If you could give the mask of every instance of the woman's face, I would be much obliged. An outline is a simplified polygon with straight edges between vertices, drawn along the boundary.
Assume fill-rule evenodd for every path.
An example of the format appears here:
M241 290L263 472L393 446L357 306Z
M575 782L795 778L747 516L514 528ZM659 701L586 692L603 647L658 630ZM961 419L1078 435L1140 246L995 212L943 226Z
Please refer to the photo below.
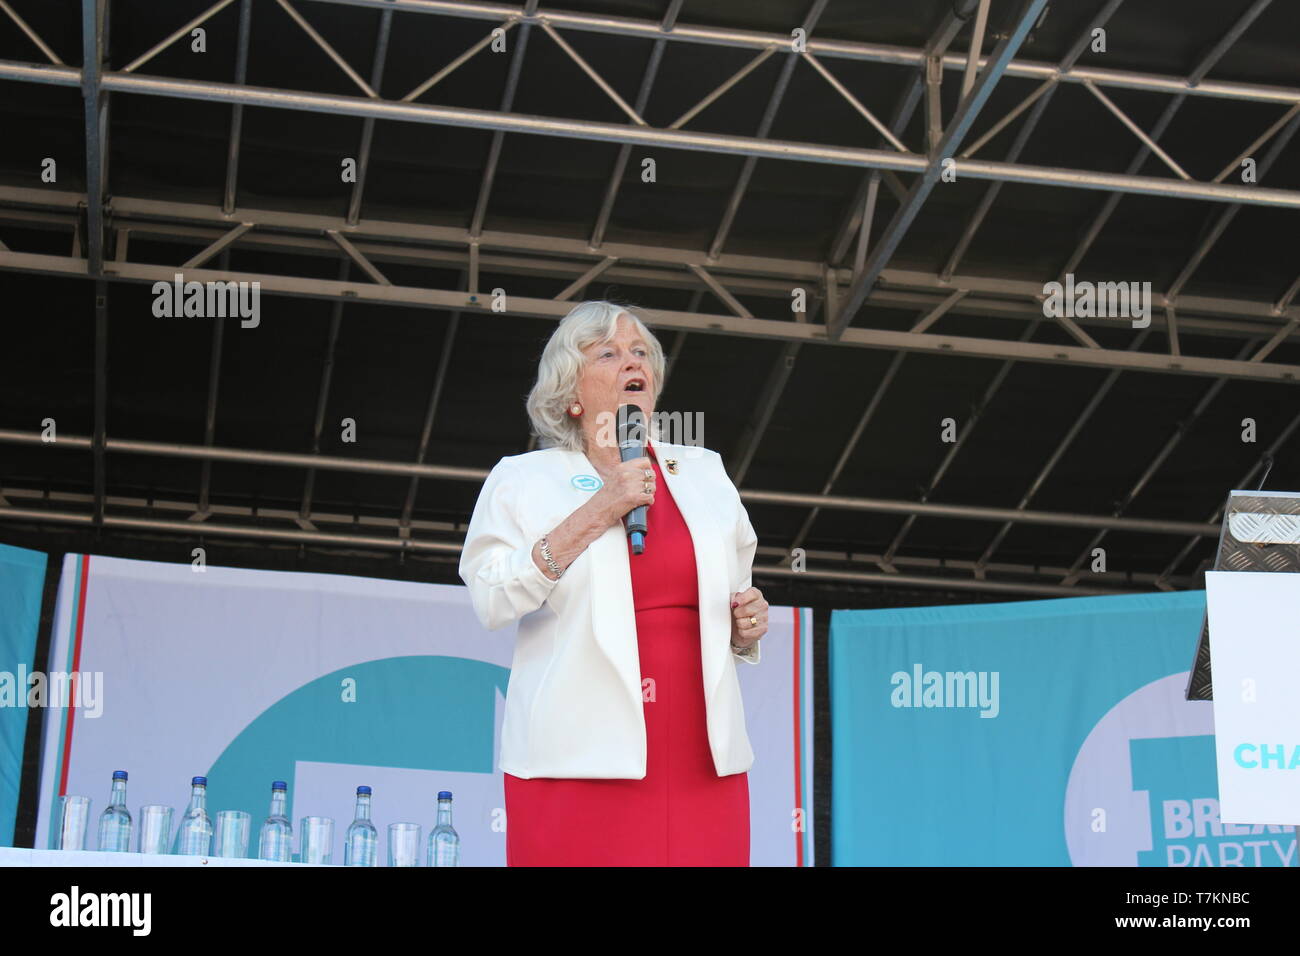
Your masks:
M589 436L598 432L605 422L612 432L617 408L624 404L634 404L640 408L648 424L653 413L657 384L653 378L649 346L626 315L619 315L615 336L610 341L591 345L582 350L586 361L577 386L578 399L583 407L582 418L584 430ZM602 413L608 413L609 418L601 418Z

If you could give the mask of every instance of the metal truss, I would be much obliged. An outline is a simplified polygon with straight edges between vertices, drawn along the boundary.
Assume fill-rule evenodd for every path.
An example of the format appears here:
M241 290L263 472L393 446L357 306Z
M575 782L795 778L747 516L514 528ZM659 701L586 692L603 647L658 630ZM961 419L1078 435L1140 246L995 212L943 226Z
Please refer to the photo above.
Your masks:
M178 502L105 497L99 489L92 495L82 495L11 486L1 493L4 499L41 501L47 507L35 508L6 503L0 510L0 520L60 524L87 524L125 529L401 551L459 554L457 541L411 536L411 530L454 532L457 528L434 522L412 521L407 511L400 518L312 513L307 499L299 511ZM740 494L747 503L954 519L1015 522L1053 526L1212 538L1219 532L1216 524L959 505L744 489ZM229 462L403 477L481 483L488 469L343 457L106 438L101 449L111 454ZM815 567L798 572L774 564L755 568L756 576L806 575L808 580L876 582L960 590L993 590L1036 595L1122 592L1111 586L1092 588L1038 581L990 581L986 578L905 574L899 569L910 566L962 571L976 563L900 556L887 563L877 556L816 551L807 553L815 562L851 565L843 570ZM45 443L40 433L0 430L0 444L44 446L53 454L69 450L94 453L101 445L91 436L61 435L55 443ZM1043 579L1068 575L1070 570L1001 563L991 566L999 572ZM106 504L117 504L143 514L95 516L95 512L63 511L48 507L50 503L86 503L102 512ZM1116 574L1096 575L1099 580L1167 586L1167 577ZM399 534L371 535L320 530L319 525L397 529ZM874 574L851 567L868 563L891 566L889 574ZM158 511L183 513L185 518L158 518ZM766 548L764 553L786 556L786 549ZM213 520L220 517L240 519L235 525Z
M297 510L212 503L204 512L206 517L197 521L195 501L110 495L105 503L117 513L126 512L135 528L140 517L162 518L161 532L170 529L193 535L205 535L224 520L236 523L228 526L228 537L241 537L248 527L256 532L260 527L277 533L275 539L293 543L312 543L314 533L321 528L349 528L363 533L386 532L362 539L353 532L330 540L345 546L361 541L377 542L366 546L369 550L390 551L397 550L412 554L444 555L444 559L458 558L464 523L413 519L407 525L422 536L406 544L399 534L403 520L387 516L312 510L304 518ZM0 500L11 503L15 511L4 512L16 521L32 520L38 523L49 514L59 515L50 523L74 525L90 523L87 508L95 503L93 494L9 486L0 488ZM808 549L806 555L815 567L806 572L811 580L821 579L815 565L845 564L848 569L879 563L876 555ZM900 568L963 571L972 570L975 562L902 555L894 560ZM998 562L990 566L994 572L1046 580L1066 574L1067 568ZM1110 572L1097 575L1099 580L1157 585L1156 575ZM759 557L785 558L783 548L759 545ZM1192 577L1172 579L1181 586L1194 586ZM307 533L298 537L290 526L297 524ZM1056 585L1054 593L1079 594L1075 588L1066 592ZM186 526L168 520L168 515L185 520ZM280 529L265 527L270 521L282 525ZM57 508L76 507L73 511L58 511ZM1103 593L1116 593L1109 585Z
M104 519L103 526L128 532L231 539L343 549L359 555L396 551L409 556L428 556L452 563L458 561L464 529L437 527L433 522L417 522L412 526L423 533L442 532L448 540L402 537L391 533L392 521L316 512L309 514L310 529L268 526L247 521L300 520L295 512L216 505L214 514L241 522L230 524L158 517L169 512L193 515L194 502L110 496L106 501L115 511ZM898 572L888 575L856 570L855 565L876 564L875 556L809 550L808 557L816 566L797 573L779 564L756 564L752 570L756 579L799 579L859 584L884 584L1045 597L1141 593L1130 586L1168 587L1169 580L1158 580L1152 575L1110 573L1095 575L1099 580L1116 583L1097 588L1010 580L982 581L972 578ZM6 487L0 489L0 497L40 500L46 507L26 508L19 505L0 507L0 520L67 526L93 525L93 517L84 510L64 511L48 504L87 505L93 496ZM973 567L970 562L902 557L895 562L900 566L963 572ZM1058 576L1066 570L1044 566L1032 567L1003 562L992 567L999 574L1044 577ZM318 530L316 526L377 527L385 533L334 532ZM759 557L784 557L781 549L759 548ZM1195 583L1191 578L1176 582L1185 587L1194 587ZM827 567L833 564L849 565L840 571Z
M490 269L495 273L551 277L559 281L554 299L508 296L509 314L555 320L568 312L573 292L599 274L624 284L690 289L705 286L732 310L729 314L653 310L648 319L657 327L830 345L824 324L756 317L734 297L742 295L784 300L786 316L791 289L802 286L829 299L841 294L852 272L812 262L724 254L710 264L702 254L662 247L607 243L595 254L582 241L541 234L484 231L473 241L465 229L368 221L349 229L344 218L241 208L234 227L218 207L115 196L110 205L121 257L105 262L102 279L144 283L171 281L178 271L194 281L258 281L266 294L491 313L485 296L469 290L392 285L374 263L393 262L450 270ZM1290 383L1300 380L1300 367L1253 359L1237 360L1105 348L962 336L931 331L936 310L1041 321L1042 286L1030 281L961 275L948 280L909 270L886 270L868 305L924 309L925 322L907 332L850 326L834 345L993 358ZM1179 298L1179 328L1200 334L1286 339L1300 323L1300 307L1202 296ZM341 250L365 272L369 281L323 280L300 276L203 269L215 253L234 246L337 256ZM73 230L83 195L0 186L0 221ZM21 252L12 248L0 254L0 269L87 277L85 258ZM130 260L131 245L122 236L165 240L203 246L203 251L173 264ZM1130 320L1080 318L1076 324L1110 329L1127 327ZM1168 315L1152 314L1152 328L1168 328ZM11 203L39 207L42 211L14 208Z
M742 477L804 344L884 348L896 353L819 496L743 489L746 501L810 509L792 547L801 546L821 509L866 510L908 516L882 555L842 557L883 569L807 572L808 577L1026 593L1085 593L1078 583L1086 551L1070 568L1031 570L1060 583L987 580L986 571L1027 574L1027 569L991 560L1010 526L1022 522L1094 528L1097 542L1111 529L1176 534L1189 539L1162 574L1126 580L1164 588L1197 541L1217 533L1216 514L1205 523L1142 520L1121 514L1229 379L1296 383L1300 368L1267 359L1300 328L1300 276L1271 302L1185 295L1183 289L1242 205L1300 209L1300 192L1224 182L1241 159L1267 146L1258 171L1265 174L1300 125L1300 88L1210 80L1212 67L1271 2L1256 0L1185 77L1078 66L1086 35L1056 65L1015 59L1047 0L1028 0L987 57L982 50L990 0L957 2L922 49L820 38L814 32L827 0L809 0L806 48L794 51L787 35L681 24L682 0L670 0L660 21L541 9L535 0L520 5L429 0L297 0L304 9L330 4L373 8L380 20L370 80L364 79L289 0L275 2L350 80L360 97L246 85L252 0L240 0L236 75L228 85L137 73L164 48L235 3L220 0L118 71L105 62L111 0L82 1L83 66L68 67L5 0L0 6L50 63L0 62L0 79L75 87L83 92L87 185L85 194L0 186L0 223L70 232L72 251L67 257L22 251L0 242L0 269L94 279L96 288L95 434L58 443L92 452L95 485L89 513L0 507L0 518L175 531L201 524L206 533L372 548L452 553L454 543L413 539L415 494L421 479L480 480L486 472L424 463L460 315L488 312L479 286L483 273L554 279L554 298L509 297L510 314L555 320L598 277L632 286L692 289L689 310L651 312L651 324L680 331L768 338L783 342L740 450ZM179 269L189 281L258 281L266 293L334 301L310 456L214 448L223 327L215 323L203 446L173 446L109 439L104 431L108 283L170 281ZM1101 191L1109 196L1060 275L1076 268L1125 194L1140 194L1217 203L1202 242L1170 287L1155 297L1151 322L1126 349L1104 349L1086 330L1119 327L1114 319L1053 319L1077 345L1032 342L1044 319L1042 282L961 274L959 264L1005 181ZM449 310L451 314L414 464L328 459L318 454L337 334L347 300ZM829 494L907 352L1001 359L974 417L929 482L920 502L838 497ZM1015 361L1086 366L1111 374L1013 509L936 504L928 499ZM1123 370L1204 376L1214 381L1112 516L1031 512L1028 504ZM109 103L117 93L218 101L232 106L224 196L220 207L118 196L108 190ZM362 117L358 172L346 215L338 218L246 208L237 201L243 109L249 105ZM468 230L365 218L364 191L376 119L492 130L492 142ZM505 133L573 138L621 144L589 241L484 228ZM633 146L655 146L745 157L710 246L701 250L606 241L608 223ZM825 262L727 254L725 244L758 159L825 163L862 168L864 181ZM395 16L428 15L486 21L514 35L505 90L498 111L437 106L416 101L490 43L491 32L398 100L379 95ZM1125 173L1029 166L1018 158L1061 83L1078 84L1102 104L1141 146ZM1277 105L1280 115L1211 181L1195 181L1158 142L1182 103L1203 96ZM178 528L152 517L107 515L103 460L107 452L179 455L204 462L199 498ZM210 467L213 460L257 461L306 468L304 492L291 529L211 524ZM315 471L324 468L406 475L410 480L395 538L321 532L312 503ZM532 29L559 47L628 118L625 124L511 112ZM990 184L938 275L891 268L888 263L935 184L945 159L955 159L959 175ZM773 140L768 134L798 65L814 71L880 138L875 149ZM670 125L656 129L644 119L662 56L669 42L753 50L750 61ZM971 576L903 574L929 560L897 553L917 516L1002 521L1002 528L976 562L939 562ZM750 137L686 128L773 55L783 61L758 127ZM636 99L627 102L565 38L571 32L642 38L652 46ZM835 74L838 59L888 64L909 71L911 79L889 122L881 122ZM228 259L234 247L324 255L339 262L338 280L231 272ZM1018 338L991 339L933 332L944 315L997 315L1026 323ZM993 89L1004 77L1037 80L1036 89L964 148ZM1104 90L1141 90L1171 97L1157 125L1144 131ZM461 277L456 289L394 285L380 266L391 263L454 271ZM1233 338L1244 344L1235 359L1187 355L1178 331ZM131 237L200 248L177 262L133 262ZM814 303L809 314L769 320L756 302L788 299L793 287L805 287ZM899 333L856 324L874 308L918 310L912 329ZM1004 161L974 159L973 155L1027 113ZM901 203L872 246L873 214L883 184ZM960 73L959 106L945 121L939 88L948 71ZM913 150L901 138L915 110L924 104L925 142ZM1170 176L1138 175L1150 155L1160 158ZM1089 27L1103 24L1124 0L1101 3ZM968 24L972 36L963 55L946 51ZM724 307L722 315L697 312L706 291ZM1157 330L1168 342L1167 353L1140 349ZM0 442L34 443L31 434L0 431ZM775 564L754 572L772 576L796 573Z
M111 72L99 77L99 90L256 106L433 125L443 125L613 143L663 147L757 158L792 160L924 174L932 164L921 154L665 129L573 119L562 119L319 93L312 93ZM978 160L959 161L957 171L967 178L1244 204L1293 209L1300 208L1300 192L1162 177L1121 174ZM81 70L0 60L0 79L79 88L85 84Z

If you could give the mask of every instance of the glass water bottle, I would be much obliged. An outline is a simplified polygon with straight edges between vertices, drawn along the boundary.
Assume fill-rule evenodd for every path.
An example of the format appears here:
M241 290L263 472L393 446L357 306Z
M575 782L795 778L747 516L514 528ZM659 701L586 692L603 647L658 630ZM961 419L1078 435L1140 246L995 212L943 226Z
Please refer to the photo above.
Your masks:
M126 805L126 790L128 775L126 771L119 770L113 772L111 793L108 805L99 818L98 841L98 849L102 851L121 852L129 851L132 833L132 820Z
M178 828L176 840L176 855L210 856L213 836L213 825L206 808L206 777L196 775L192 780L192 791L189 805Z
M347 830L344 851L344 866L378 866L378 836L376 828L370 819L372 789L368 786L358 786L356 793L356 808L354 820Z
M427 866L459 866L460 845L458 835L452 825L452 792L441 790L438 794L437 824L431 832L428 841Z
M271 801L269 814L260 830L258 859L280 862L290 862L292 847L292 825L287 815L287 784L283 781L274 781L272 785Z

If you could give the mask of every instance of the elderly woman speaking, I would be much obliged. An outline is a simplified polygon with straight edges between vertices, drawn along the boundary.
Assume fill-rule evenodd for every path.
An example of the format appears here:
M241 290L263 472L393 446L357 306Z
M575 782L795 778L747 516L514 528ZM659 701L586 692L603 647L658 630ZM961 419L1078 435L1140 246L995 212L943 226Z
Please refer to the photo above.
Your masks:
M661 441L655 407L664 376L663 348L649 330L626 309L606 301L579 304L560 322L543 351L536 383L527 400L527 412L542 449L501 459L485 480L469 525L459 568L477 614L489 631L519 622L506 702L501 751L507 818L507 865L749 865L748 771L754 759L745 724L735 658L759 663L759 639L766 633L768 604L750 582L757 539L743 504L716 451ZM638 405L649 428L645 456L622 462L613 425L619 406ZM623 525L624 515L646 505L645 550L634 553Z

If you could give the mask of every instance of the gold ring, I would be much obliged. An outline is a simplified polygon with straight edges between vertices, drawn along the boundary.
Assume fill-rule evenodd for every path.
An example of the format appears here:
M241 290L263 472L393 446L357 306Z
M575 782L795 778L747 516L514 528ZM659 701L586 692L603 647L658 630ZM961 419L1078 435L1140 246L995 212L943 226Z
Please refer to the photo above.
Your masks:
M654 474L652 470L646 469L644 472L644 478L648 481L653 480Z
M749 621L749 627L753 628L757 626L757 620L755 616L750 616Z

